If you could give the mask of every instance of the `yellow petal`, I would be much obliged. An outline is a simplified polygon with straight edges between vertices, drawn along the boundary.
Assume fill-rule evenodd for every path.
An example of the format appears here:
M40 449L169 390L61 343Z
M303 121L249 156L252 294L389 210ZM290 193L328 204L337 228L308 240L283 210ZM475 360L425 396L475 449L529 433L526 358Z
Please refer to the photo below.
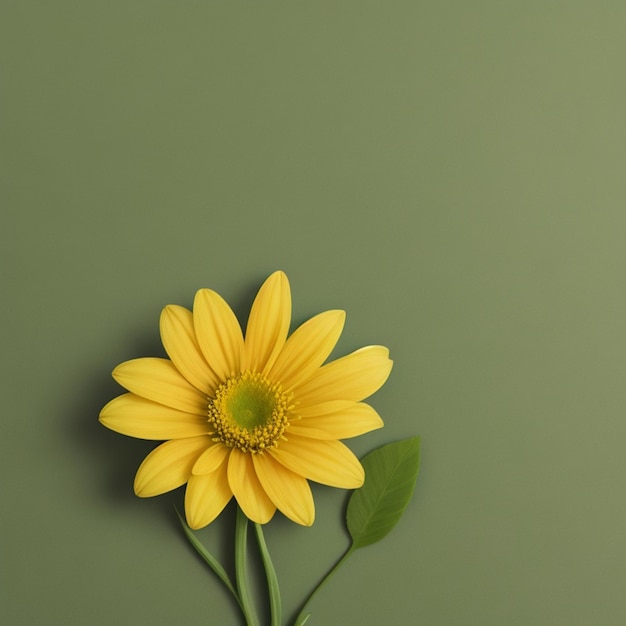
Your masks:
M361 435L384 426L383 421L375 410L370 406L364 403L351 403L350 407L337 412L308 417L297 420L289 427L288 436L295 434L316 439L330 440L335 439L345 439Z
M309 526L313 524L315 513L313 498L309 485L305 478L294 473L266 453L252 455L255 470L261 484L266 493L278 509L291 520L302 525Z
M193 314L194 326L198 343L206 360L221 382L239 372L242 352L244 344L243 337L239 323L229 306L220 295L210 289L202 289L197 292L194 301Z
M253 303L247 325L245 340L245 352L242 363L242 371L246 370L262 372L267 371L284 345L289 330L291 315L291 297L288 279L282 270L272 274L261 287Z
M316 482L335 487L353 489L362 486L364 479L364 471L358 459L345 445L338 441L315 440L304 437L288 434L288 441L282 443L276 448L271 450L270 454L283 465L297 474Z
M182 411L198 415L206 415L207 397L187 382L172 363L166 359L145 357L128 361L117 366L113 372L113 378L123 387L139 396Z
M355 405L355 401L343 400L334 400L325 402L317 404L308 404L304 406L297 405L297 414L304 418L309 417L316 417L333 413L336 413L351 408Z
M251 454L244 453L237 449L233 449L229 459L227 475L230 487L239 505L247 517L254 522L264 524L270 521L274 514L276 508L265 492L256 474Z
M192 469L192 473L200 475L213 472L220 468L226 462L231 451L231 449L221 444L218 443L206 450L197 460Z
M307 379L322 365L334 348L342 332L345 320L345 311L331 310L320 314L310 319L299 327L289 338L268 375L272 381L280 382L285 389L295 386Z
M221 512L232 497L232 493L228 484L227 475L227 464L223 464L217 471L203 475L192 475L189 480L185 495L185 510L188 525L193 529L199 529L211 523Z
M214 389L218 383L217 377L206 362L196 339L192 313L183 307L175 305L168 305L163 309L160 320L160 330L162 342L169 357L179 371L192 385L205 394Z
M198 456L209 446L213 445L209 436L199 436L183 439L178 439L166 442L154 449L144 460L140 466L135 477L134 488L136 495L143 497L149 497L161 494L179 487L189 480L192 468Z
M368 346L323 366L308 380L294 390L296 400L303 405L321 403L333 400L344 400L359 401L369 396L379 389L388 377L392 367L392 361L388 359L388 349L381 346Z
M126 393L110 401L102 410L99 417L101 423L112 430L128 436L144 439L155 440L165 440L192 437L210 433L210 427L206 418L181 411L140 397L131 393Z

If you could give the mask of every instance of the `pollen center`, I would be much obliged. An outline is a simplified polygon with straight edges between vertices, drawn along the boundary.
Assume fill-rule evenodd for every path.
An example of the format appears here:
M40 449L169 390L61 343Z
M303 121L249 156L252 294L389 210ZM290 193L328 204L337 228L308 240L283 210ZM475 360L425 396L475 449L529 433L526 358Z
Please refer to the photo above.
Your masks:
M214 397L209 399L208 410L208 420L214 429L214 440L220 442L229 447L236 447L245 452L259 453L271 447L275 447L289 423L290 396L283 392L280 384L272 384L259 373L247 372L229 379L217 388Z

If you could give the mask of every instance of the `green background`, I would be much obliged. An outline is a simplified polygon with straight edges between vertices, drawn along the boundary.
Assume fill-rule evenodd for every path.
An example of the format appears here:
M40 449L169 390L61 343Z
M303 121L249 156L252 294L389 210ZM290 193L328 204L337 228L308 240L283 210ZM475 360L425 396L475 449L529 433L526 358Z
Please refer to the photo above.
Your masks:
M166 303L191 304L196 288L214 287L244 320L256 288L274 269L285 269L293 287L295 324L327 308L345 308L349 318L337 354L374 342L389 346L396 365L389 382L372 400L387 426L350 444L359 455L388 442L419 433L423 438L422 468L414 497L396 530L380 543L356 553L314 603L310 625L617 626L626 623L626 534L625 530L626 340L626 4L618 2L550 1L149 2L15 1L0 2L2 351L0 623L11 625L239 625L235 606L186 544L172 512L182 493L141 501L132 494L133 472L154 443L124 438L98 425L99 408L122 390L109 377L114 365L131 358L161 354L157 317ZM316 486L317 520L309 530L278 516L266 530L289 616L348 543L341 519L346 492ZM230 554L232 510L201 535L225 560Z

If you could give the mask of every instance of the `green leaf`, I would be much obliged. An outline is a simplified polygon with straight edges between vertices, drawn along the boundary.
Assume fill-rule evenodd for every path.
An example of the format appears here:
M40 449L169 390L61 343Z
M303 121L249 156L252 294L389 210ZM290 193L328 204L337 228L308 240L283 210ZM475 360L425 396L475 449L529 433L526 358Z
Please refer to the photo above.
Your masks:
M365 484L353 493L348 504L346 517L348 529L353 541L352 548L360 548L377 542L389 533L398 522L409 502L413 492L419 468L420 437L414 437L383 446L366 455L362 460L365 473Z

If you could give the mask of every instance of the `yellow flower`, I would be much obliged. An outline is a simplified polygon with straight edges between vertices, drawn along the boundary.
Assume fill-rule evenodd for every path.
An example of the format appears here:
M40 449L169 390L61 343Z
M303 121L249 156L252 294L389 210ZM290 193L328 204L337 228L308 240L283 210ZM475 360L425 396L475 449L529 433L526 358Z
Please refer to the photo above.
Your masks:
M288 337L291 314L291 296L287 276L281 271L273 273L258 291L249 316L245 337L231 308L214 290L200 289L195 296L192 312L175 304L164 308L160 322L161 339L169 358L140 358L123 363L113 370L114 379L130 392L115 398L102 409L99 421L116 432L143 439L166 440L147 456L136 473L134 488L137 496L148 497L165 493L186 483L185 510L189 526L198 530L214 520L233 496L251 521L268 523L277 509L296 523L310 526L314 520L314 504L308 480L340 488L358 488L364 481L363 467L353 453L338 440L353 437L381 427L384 423L373 408L362 402L386 381L392 366L386 347L371 345L324 365L342 331L346 313L338 310L326 311L306 321Z

